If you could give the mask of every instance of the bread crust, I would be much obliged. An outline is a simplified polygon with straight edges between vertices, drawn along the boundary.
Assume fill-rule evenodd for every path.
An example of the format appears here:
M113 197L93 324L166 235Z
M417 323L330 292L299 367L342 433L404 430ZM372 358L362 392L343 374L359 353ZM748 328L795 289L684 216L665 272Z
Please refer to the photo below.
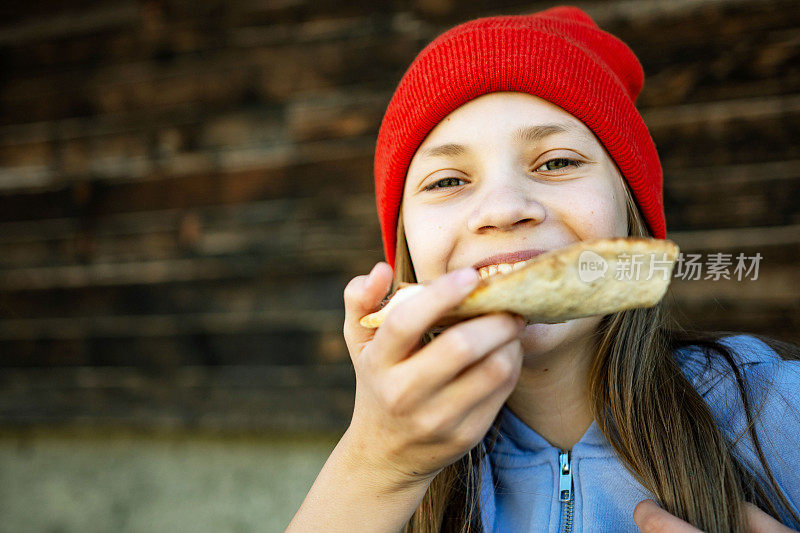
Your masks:
M436 325L446 326L465 319L493 312L509 312L523 316L528 323L560 323L572 319L605 314L640 307L652 307L663 297L671 279L673 267L680 250L674 241L633 237L583 241L536 256L522 268L507 273L494 275L484 280ZM421 289L421 284L410 284L400 288L380 311L363 317L360 322L363 327L378 328L392 307ZM604 264L606 269L599 275Z

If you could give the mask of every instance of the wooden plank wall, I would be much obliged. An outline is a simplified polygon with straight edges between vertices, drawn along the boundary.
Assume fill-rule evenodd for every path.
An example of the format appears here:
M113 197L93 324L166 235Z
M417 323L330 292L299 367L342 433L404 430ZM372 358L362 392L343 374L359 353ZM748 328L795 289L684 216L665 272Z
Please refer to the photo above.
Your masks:
M346 2L299 0L291 2L109 0L90 2L11 3L0 6L0 274L0 419L1 427L70 426L260 431L275 430L342 430L350 419L355 381L341 334L343 289L350 277L367 272L382 256L372 185L372 158L379 123L394 88L413 57L435 36L457 23L480 16L529 13L552 5L539 2L456 2L445 0ZM795 0L619 1L579 2L603 27L624 39L639 56L648 77L639 104L663 158L669 236L687 252L762 253L758 281L675 281L674 304L685 321L699 327L764 333L800 343L800 208L800 11Z

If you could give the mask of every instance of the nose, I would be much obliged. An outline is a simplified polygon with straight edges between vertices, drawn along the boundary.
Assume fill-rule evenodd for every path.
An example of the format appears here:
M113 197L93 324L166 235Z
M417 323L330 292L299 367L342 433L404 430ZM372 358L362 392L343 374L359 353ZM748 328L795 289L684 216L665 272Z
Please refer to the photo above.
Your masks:
M468 227L471 232L483 232L493 229L507 231L516 226L528 224L535 225L540 223L545 219L546 213L545 206L531 196L530 191L518 184L513 184L511 180L497 180L492 184L484 183L484 193L476 196L477 205L469 217L468 222Z

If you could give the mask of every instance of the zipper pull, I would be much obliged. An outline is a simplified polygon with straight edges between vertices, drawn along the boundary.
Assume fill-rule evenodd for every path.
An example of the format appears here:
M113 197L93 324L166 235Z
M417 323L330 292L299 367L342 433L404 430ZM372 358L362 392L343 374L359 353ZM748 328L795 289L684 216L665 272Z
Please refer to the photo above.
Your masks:
M560 501L564 502L572 500L572 478L570 460L570 452L559 453L560 474L559 481L559 487Z

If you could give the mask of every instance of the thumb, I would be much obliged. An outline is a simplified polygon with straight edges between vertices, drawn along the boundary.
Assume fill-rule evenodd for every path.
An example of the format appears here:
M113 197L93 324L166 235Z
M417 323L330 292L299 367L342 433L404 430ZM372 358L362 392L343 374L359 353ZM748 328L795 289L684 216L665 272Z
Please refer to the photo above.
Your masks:
M394 272L388 263L381 261L374 266L369 275L363 275L355 277L349 282L344 291L345 316L343 331L346 343L353 362L363 349L364 345L374 337L375 329L362 327L359 322L362 317L378 310L381 302L390 290Z
M642 533L702 533L701 531L663 509L652 499L646 499L639 502L634 509L633 516L634 521Z
M764 512L754 504L745 501L744 508L748 531L752 533L791 533L793 530L782 524Z

